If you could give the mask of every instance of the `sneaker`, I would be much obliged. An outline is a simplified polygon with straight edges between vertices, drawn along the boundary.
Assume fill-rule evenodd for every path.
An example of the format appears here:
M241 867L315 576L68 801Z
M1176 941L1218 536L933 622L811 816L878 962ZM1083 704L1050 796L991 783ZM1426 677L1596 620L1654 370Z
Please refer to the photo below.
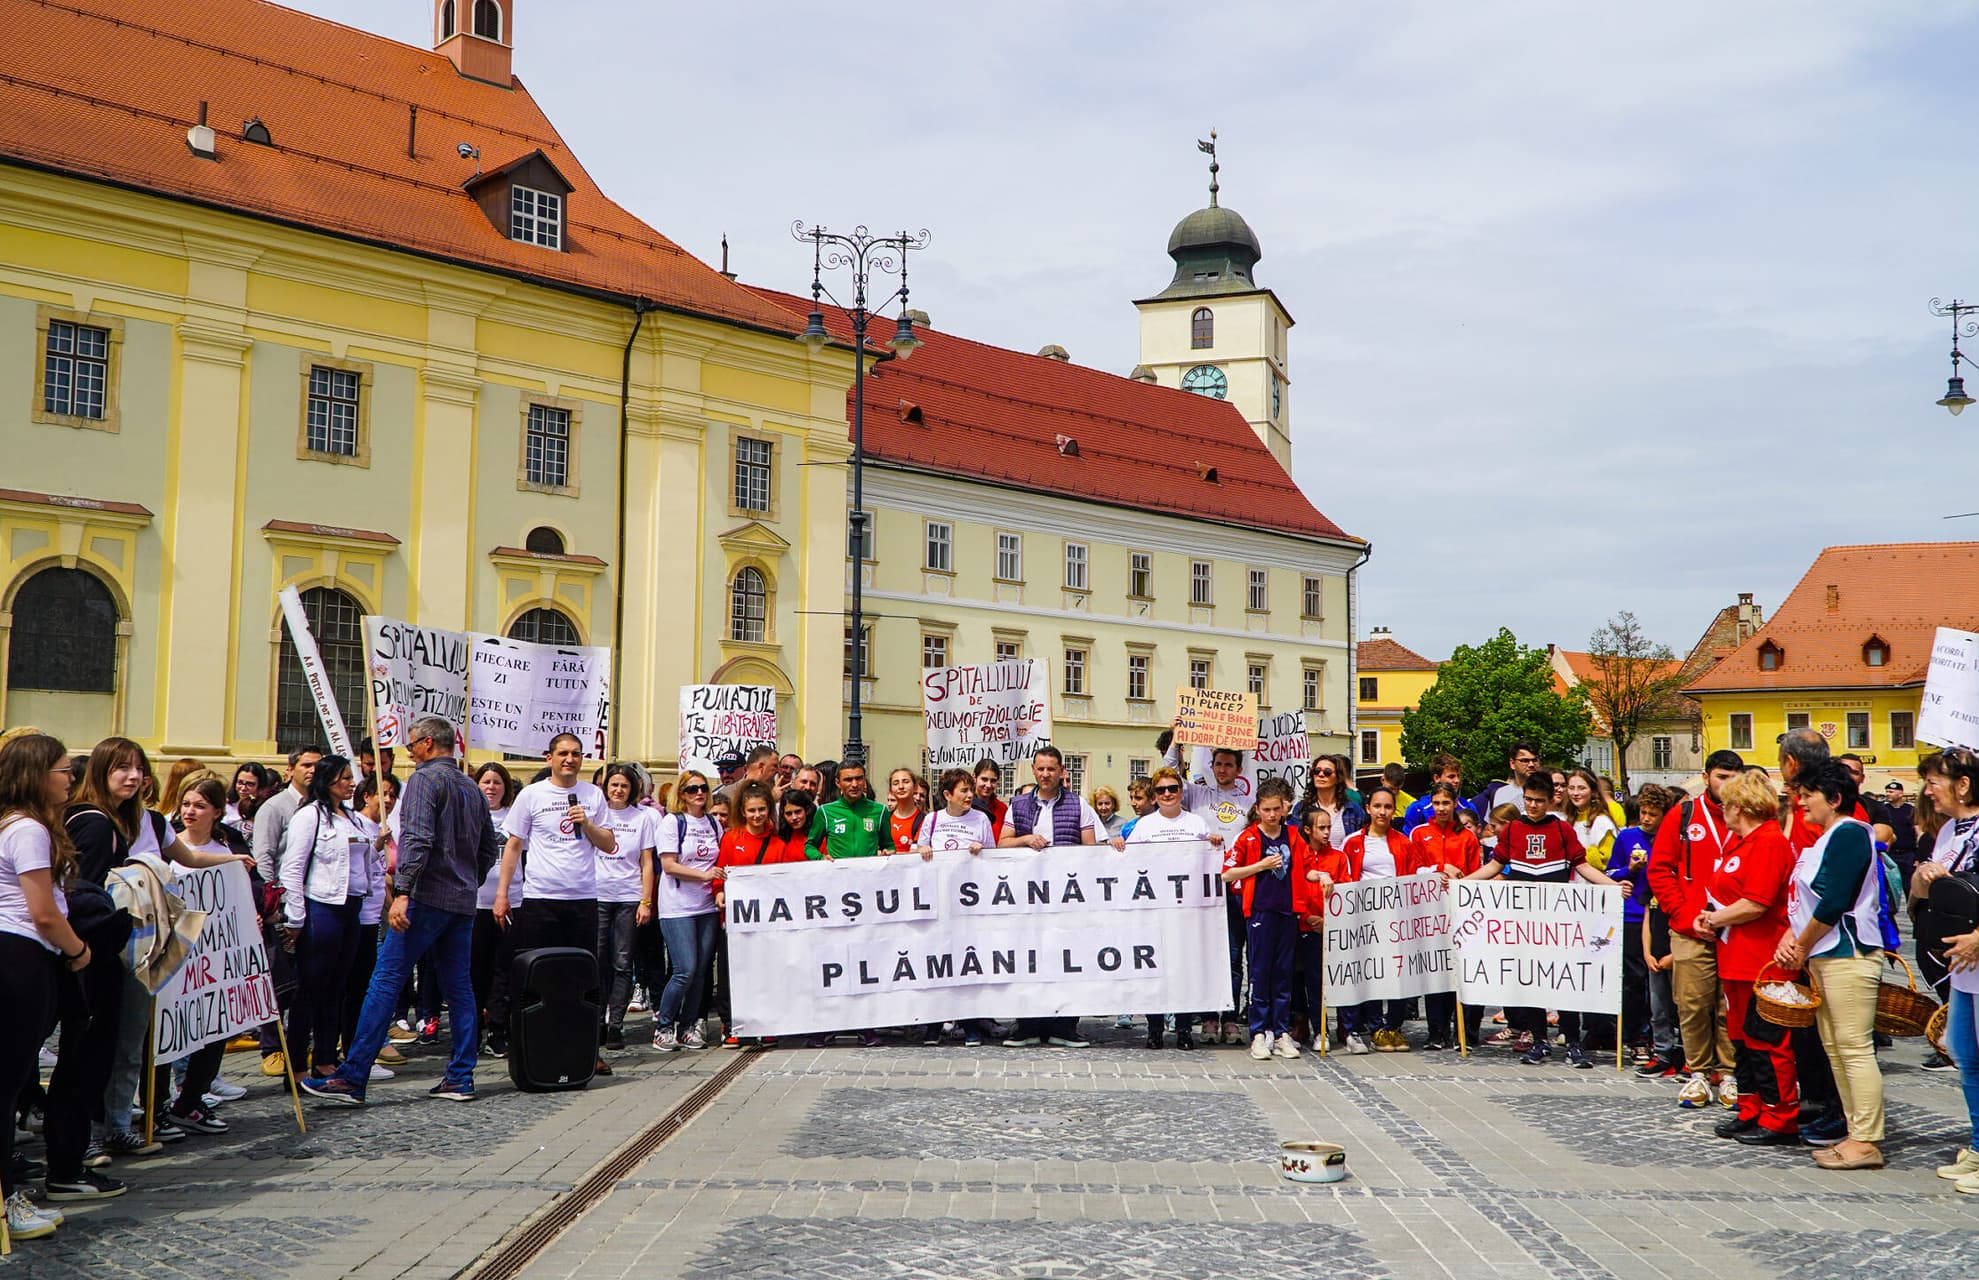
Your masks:
M1252 1059L1262 1061L1267 1060L1271 1057L1272 1047L1272 1037L1266 1033L1260 1032L1252 1036L1249 1050L1249 1054Z
M163 1144L155 1139L147 1144L139 1133L125 1130L110 1132L100 1142L92 1142L86 1151L84 1163L88 1167L101 1167L111 1162L111 1158L149 1156L162 1151Z
M1546 1064L1550 1056L1550 1047L1542 1042L1535 1044L1522 1055L1519 1060L1522 1065L1535 1066Z
M362 1106L366 1103L363 1091L357 1086L339 1077L321 1077L305 1076L298 1081L299 1089L324 1103L347 1106Z
M868 1048L879 1047L881 1043L881 1038L876 1031L869 1029L858 1033L859 1045Z
M1660 1056L1652 1056L1636 1068L1635 1073L1638 1077L1648 1079L1669 1077L1678 1074L1681 1065Z
M159 1118L152 1128L152 1135L155 1140L169 1144L183 1141L187 1135L187 1131L179 1126L170 1115L166 1115Z
M402 1018L394 1022L388 1029L388 1040L392 1042L404 1043L416 1041L418 1035L417 1031L407 1020Z
M722 1043L722 1047L726 1049L739 1049L743 1043L740 1038L732 1034L724 1036ZM934 1040L929 1040L924 1043L938 1043Z
M627 1006L627 1013L639 1013L647 1011L647 999L645 987L635 987Z
M262 1075L269 1077L280 1077L287 1074L287 1064L285 1054L278 1050L263 1057L260 1068Z
M368 1080L373 1081L389 1080L395 1077L396 1072L380 1063L374 1062L368 1073Z
M605 1031L603 1039L603 1047L608 1050L615 1051L621 1051L625 1049L625 1040L622 1026L608 1026Z
M374 1061L393 1067L406 1065L408 1060L401 1052L388 1043L381 1048Z
M51 1235L57 1230L57 1223L31 1203L24 1189L18 1189L5 1202L7 1228L12 1241L33 1240Z
M1051 1036L1045 1038L1045 1044L1049 1046L1074 1049L1089 1048L1089 1042L1076 1036L1070 1037Z
M100 1141L92 1139L87 1143L82 1161L84 1168L100 1168L109 1166L114 1158ZM18 1182L25 1179L17 1172L14 1176L14 1181ZM132 1135L134 1142L136 1135Z
M494 1031L489 1034L484 1044L483 1052L488 1056L499 1059L506 1058L508 1051L508 1042L506 1034L500 1031Z
M806 1048L821 1049L828 1047L834 1033L820 1033L808 1037L806 1041Z
M972 1031L965 1034L964 1046L968 1048L978 1048L982 1046L983 1040L979 1033Z
M251 1034L241 1034L228 1041L225 1052L230 1053L248 1051L259 1051L259 1039L257 1035Z
M679 1040L679 1047L690 1050L702 1050L706 1048L707 1043L700 1023L691 1024Z
M1423 1051L1436 1052L1446 1051L1452 1047L1451 1042L1445 1039L1436 1036L1432 1036L1423 1043Z
M1802 1125L1799 1129L1799 1138L1803 1144L1818 1148L1834 1146L1849 1136L1846 1117L1838 1115ZM1975 1166L1975 1171L1979 1171L1979 1166Z
M1514 1048L1519 1046L1523 1039L1523 1033L1509 1030L1497 1032L1490 1036L1485 1042L1487 1046Z
M1951 1059L1940 1053L1935 1052L1922 1063L1920 1069L1929 1072L1942 1072L1956 1070L1957 1064Z
M600 1057L595 1057L593 1070L594 1076L603 1077L610 1077L615 1074L613 1068Z
M1955 1191L1962 1193L1979 1195L1979 1171L1959 1178L1954 1184Z
M1566 1055L1569 1065L1574 1068L1583 1070L1592 1069L1595 1064L1584 1048L1577 1044L1570 1044L1566 1050Z
M22 1152L17 1150L11 1156L7 1172L8 1179L18 1185L25 1182L44 1178L48 1169L44 1162L31 1159Z
M1691 1072L1678 1094L1678 1105L1689 1110L1704 1107L1712 1101L1713 1095L1711 1084L1702 1072Z
M201 1108L197 1108L184 1111L174 1110L171 1114L171 1121L178 1127L187 1131L205 1134L222 1134L228 1132L228 1125L211 1111Z
M1133 1015L1124 1013L1117 1016L1114 1025L1116 1029L1125 1030L1131 1029L1134 1025L1134 1020Z
M1221 1039L1224 1044L1235 1045L1245 1043L1245 1028L1242 1023L1226 1020L1221 1023Z
M124 1194L128 1187L122 1182L92 1169L84 1169L76 1178L58 1180L50 1178L45 1182L46 1197L50 1202L97 1200L113 1198Z
M1283 1059L1296 1059L1300 1057L1300 1051L1294 1038L1288 1034L1280 1034L1276 1038L1273 1050L1274 1056Z
M652 1047L659 1052L669 1053L678 1051L681 1046L677 1029L673 1027L662 1027L655 1030L652 1042Z
M1192 1030L1178 1030L1175 1034L1175 1047L1180 1051L1193 1051L1197 1046Z
M1036 1036L1009 1037L1002 1042L1004 1047L1019 1048L1039 1046L1042 1042L1041 1038Z
M1734 1109L1738 1106L1739 1094L1738 1087L1733 1079L1728 1076L1721 1079L1718 1085L1718 1092L1719 1100L1723 1106L1729 1109Z
M473 1102L477 1096L473 1082L459 1082L444 1080L428 1091L429 1097L460 1102Z
M224 1080L216 1078L209 1087L208 1094L223 1102L237 1100L246 1096L247 1090Z
M439 1021L438 1016L427 1018L421 1022L417 1036L417 1043L430 1046L438 1043L439 1035Z
M1344 1044L1347 1052L1351 1055L1364 1055L1370 1053L1371 1049L1366 1040L1361 1034L1356 1032L1347 1034L1344 1038Z
M1956 1181L1970 1174L1979 1173L1979 1150L1968 1147L1960 1150L1956 1155L1953 1163L1937 1167L1936 1174L1939 1178Z

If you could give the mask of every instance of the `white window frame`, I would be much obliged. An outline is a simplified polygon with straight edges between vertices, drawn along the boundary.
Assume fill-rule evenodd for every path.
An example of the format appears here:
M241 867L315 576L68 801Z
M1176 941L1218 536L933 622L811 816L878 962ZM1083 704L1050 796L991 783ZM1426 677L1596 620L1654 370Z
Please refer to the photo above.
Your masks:
M1251 567L1247 569L1247 612L1256 614L1269 613L1269 601L1268 572L1263 568Z
M1258 698L1260 706L1268 704L1267 689L1267 671L1265 663L1247 663L1246 679L1248 691Z
M1021 641L1010 639L999 638L995 642L994 652L996 661L1021 661L1023 648Z
M305 447L308 453L353 459L358 458L363 442L363 378L361 372L317 364L310 367L305 412ZM566 428L565 464L567 473L568 449L568 432Z
M1067 754L1064 759L1066 771L1065 790L1069 796L1075 799L1082 798L1089 757L1082 754Z
M945 521L926 520L924 524L924 568L930 572L953 573L953 525Z
M1667 770L1673 767L1674 755L1674 739L1668 735L1653 735L1651 741L1651 768Z
M1302 619L1317 620L1323 616L1324 598L1324 578L1318 575L1305 575L1302 584Z
M564 197L558 194L516 184L511 187L510 230L512 240L558 251L563 248Z
M1023 579L1022 552L1022 536L1016 532L996 531L996 555L995 576L998 581L1013 583L1021 583Z
M1189 664L1189 684L1192 689L1201 690L1211 688L1213 679L1213 660L1205 658L1191 658Z
M1066 542L1064 546L1064 586L1066 590L1081 591L1089 590L1090 577L1089 573L1090 559L1088 544L1077 542Z
M949 636L933 633L924 633L922 637L922 670L945 668L952 665L949 659Z
M1317 711L1321 709L1323 694L1323 673L1320 668L1308 667L1303 670L1302 679L1303 709L1307 711Z
M1130 551L1128 595L1131 599L1153 600L1152 581L1152 554L1147 552Z
M552 489L572 488L570 471L573 451L574 416L568 408L531 402L526 411L524 458L524 479L526 483Z
M100 423L109 419L111 402L111 364L114 336L108 328L72 320L54 318L48 321L43 354L43 375L36 394L44 415Z
M1062 691L1065 696L1085 697L1087 693L1087 671L1089 650L1083 647L1068 646L1063 651L1063 666Z
M774 474L775 445L772 441L750 436L735 436L733 452L733 507L738 512L766 516L773 512L775 495Z
M1190 601L1192 607L1214 608L1214 582L1213 561L1193 560L1191 564L1191 578Z
M1149 694L1151 675L1151 654L1134 652L1127 655L1127 690L1126 697L1131 701L1145 701L1149 699Z

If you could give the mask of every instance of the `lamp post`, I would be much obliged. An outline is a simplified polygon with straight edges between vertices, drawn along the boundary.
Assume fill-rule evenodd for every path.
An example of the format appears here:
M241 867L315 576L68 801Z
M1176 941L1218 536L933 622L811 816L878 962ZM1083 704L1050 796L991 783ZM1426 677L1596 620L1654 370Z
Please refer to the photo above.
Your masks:
M851 316L855 362L851 462L852 494L848 536L853 562L850 617L852 666L848 734L842 753L842 762L865 764L861 689L868 661L863 612L863 553L866 542L867 513L863 509L863 409L865 370L868 354L877 362L894 358L907 359L921 344L908 314L907 253L926 248L930 238L928 230L879 238L861 224L847 234L833 233L817 224L807 229L801 219L791 225L794 238L812 243L814 249L813 306L799 339L815 354L831 340L823 319L821 299L828 299ZM902 307L885 352L868 346L865 338L872 313L898 298ZM853 288L851 306L842 305L822 284L822 270L850 268ZM872 274L899 275L899 286L876 302L869 301L868 288Z
M1966 393L1959 362L1974 363L1973 359L1962 352L1959 345L1960 338L1979 335L1979 320L1965 318L1979 313L1979 304L1968 304L1956 299L1947 304L1934 297L1930 304L1933 315L1950 318L1952 331L1951 372L1947 385L1946 394L1934 403L1946 408L1955 416L1976 401Z

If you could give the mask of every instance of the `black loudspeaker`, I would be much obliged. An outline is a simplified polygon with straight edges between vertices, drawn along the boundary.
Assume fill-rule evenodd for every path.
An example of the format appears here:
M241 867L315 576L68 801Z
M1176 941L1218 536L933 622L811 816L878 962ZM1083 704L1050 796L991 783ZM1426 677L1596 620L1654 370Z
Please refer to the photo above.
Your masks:
M512 960L508 1064L510 1078L520 1091L537 1092L584 1088L592 1079L597 1056L602 997L598 969L593 953L581 948L549 947L519 952Z

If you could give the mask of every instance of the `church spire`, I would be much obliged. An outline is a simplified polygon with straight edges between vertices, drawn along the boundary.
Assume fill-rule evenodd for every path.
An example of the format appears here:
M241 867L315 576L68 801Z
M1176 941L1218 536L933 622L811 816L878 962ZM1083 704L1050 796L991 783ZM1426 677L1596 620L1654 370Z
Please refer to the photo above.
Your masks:
M1217 208L1219 187L1217 177L1220 167L1217 161L1217 131L1212 127L1209 140L1198 140L1199 150L1210 155L1209 171L1210 175L1209 193L1210 195L1209 208Z

